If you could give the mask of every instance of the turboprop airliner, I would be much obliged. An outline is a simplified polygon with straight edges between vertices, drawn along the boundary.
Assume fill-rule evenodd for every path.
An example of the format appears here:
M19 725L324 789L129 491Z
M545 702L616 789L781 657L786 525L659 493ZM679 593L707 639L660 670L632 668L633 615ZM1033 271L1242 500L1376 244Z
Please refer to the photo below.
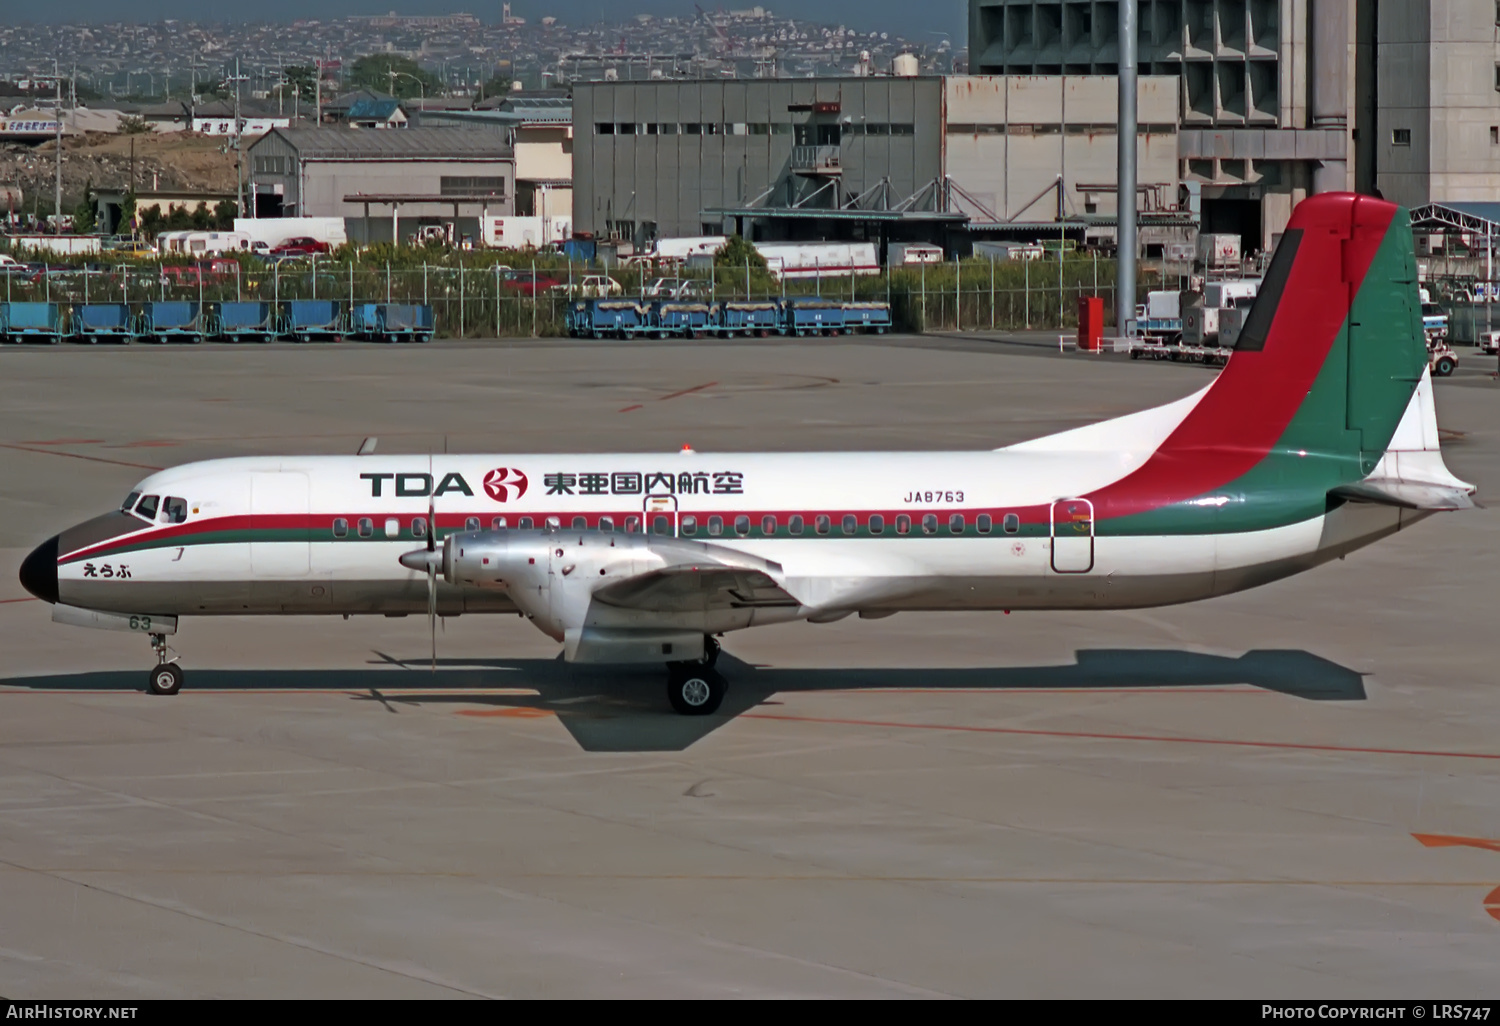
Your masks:
M722 453L252 457L190 463L141 480L118 510L68 529L37 547L20 568L22 585L51 604L57 623L142 632L158 654L147 691L173 695L185 676L165 644L182 617L257 614L428 614L520 613L558 642L573 663L665 663L670 703L680 714L710 714L724 697L716 636L764 624L880 617L911 610L1102 610L1184 603L1252 588L1341 557L1439 511L1471 507L1474 488L1450 474L1440 454L1408 213L1368 195L1326 194L1304 200L1292 214L1229 363L1209 386L1164 406L992 451L774 454Z

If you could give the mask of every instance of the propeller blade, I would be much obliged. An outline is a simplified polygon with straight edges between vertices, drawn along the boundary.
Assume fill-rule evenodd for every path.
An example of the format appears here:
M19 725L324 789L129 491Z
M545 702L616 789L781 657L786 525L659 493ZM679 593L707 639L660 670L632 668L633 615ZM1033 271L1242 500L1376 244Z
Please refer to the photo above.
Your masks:
M428 611L431 647L431 672L435 673L436 663L436 564L430 562L428 566Z

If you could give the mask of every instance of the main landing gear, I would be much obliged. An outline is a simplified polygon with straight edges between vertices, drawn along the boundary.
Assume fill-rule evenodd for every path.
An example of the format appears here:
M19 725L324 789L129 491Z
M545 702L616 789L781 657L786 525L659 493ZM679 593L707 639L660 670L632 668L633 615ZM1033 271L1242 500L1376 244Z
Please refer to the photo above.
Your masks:
M184 672L177 663L169 659L165 634L150 634L152 646L157 656L158 664L151 672L148 679L147 692L156 695L176 695L180 690L184 681Z
M727 690L727 680L714 669L720 652L720 644L711 636L705 636L704 655L700 662L668 662L668 696L673 709L681 715L710 715L720 707Z

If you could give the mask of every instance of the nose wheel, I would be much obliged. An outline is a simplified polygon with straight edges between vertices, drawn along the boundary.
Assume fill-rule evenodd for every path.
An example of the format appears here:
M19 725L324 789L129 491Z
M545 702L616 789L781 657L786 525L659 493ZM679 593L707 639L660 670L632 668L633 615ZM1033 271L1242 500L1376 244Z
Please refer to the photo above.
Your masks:
M697 663L668 663L668 696L673 709L681 715L710 715L718 709L727 691L727 680L710 666Z
M178 664L169 658L165 634L151 634L152 647L157 656L158 664L149 674L147 689L148 693L158 695L176 695L180 690L184 681L184 672Z

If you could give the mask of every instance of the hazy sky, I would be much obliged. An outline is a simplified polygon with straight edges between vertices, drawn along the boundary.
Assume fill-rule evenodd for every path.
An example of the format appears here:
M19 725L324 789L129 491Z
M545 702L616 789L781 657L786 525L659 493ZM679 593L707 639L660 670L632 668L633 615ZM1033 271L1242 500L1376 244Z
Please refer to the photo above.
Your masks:
M393 9L407 15L467 11L486 21L499 21L500 1L491 0L259 0L253 4L238 0L114 0L51 0L44 4L27 4L19 0L3 0L7 18L53 22L82 21L153 21L170 17L207 22L226 20L285 20L365 14L383 14ZM749 8L758 2L778 15L842 24L865 31L877 30L898 31L910 38L937 42L943 33L949 34L956 48L964 44L967 0L799 0L793 3L759 0L700 1L706 10ZM690 15L695 12L692 0L628 0L605 3L600 0L512 0L513 14L533 20L550 14L571 25L600 20L619 21L639 13Z

